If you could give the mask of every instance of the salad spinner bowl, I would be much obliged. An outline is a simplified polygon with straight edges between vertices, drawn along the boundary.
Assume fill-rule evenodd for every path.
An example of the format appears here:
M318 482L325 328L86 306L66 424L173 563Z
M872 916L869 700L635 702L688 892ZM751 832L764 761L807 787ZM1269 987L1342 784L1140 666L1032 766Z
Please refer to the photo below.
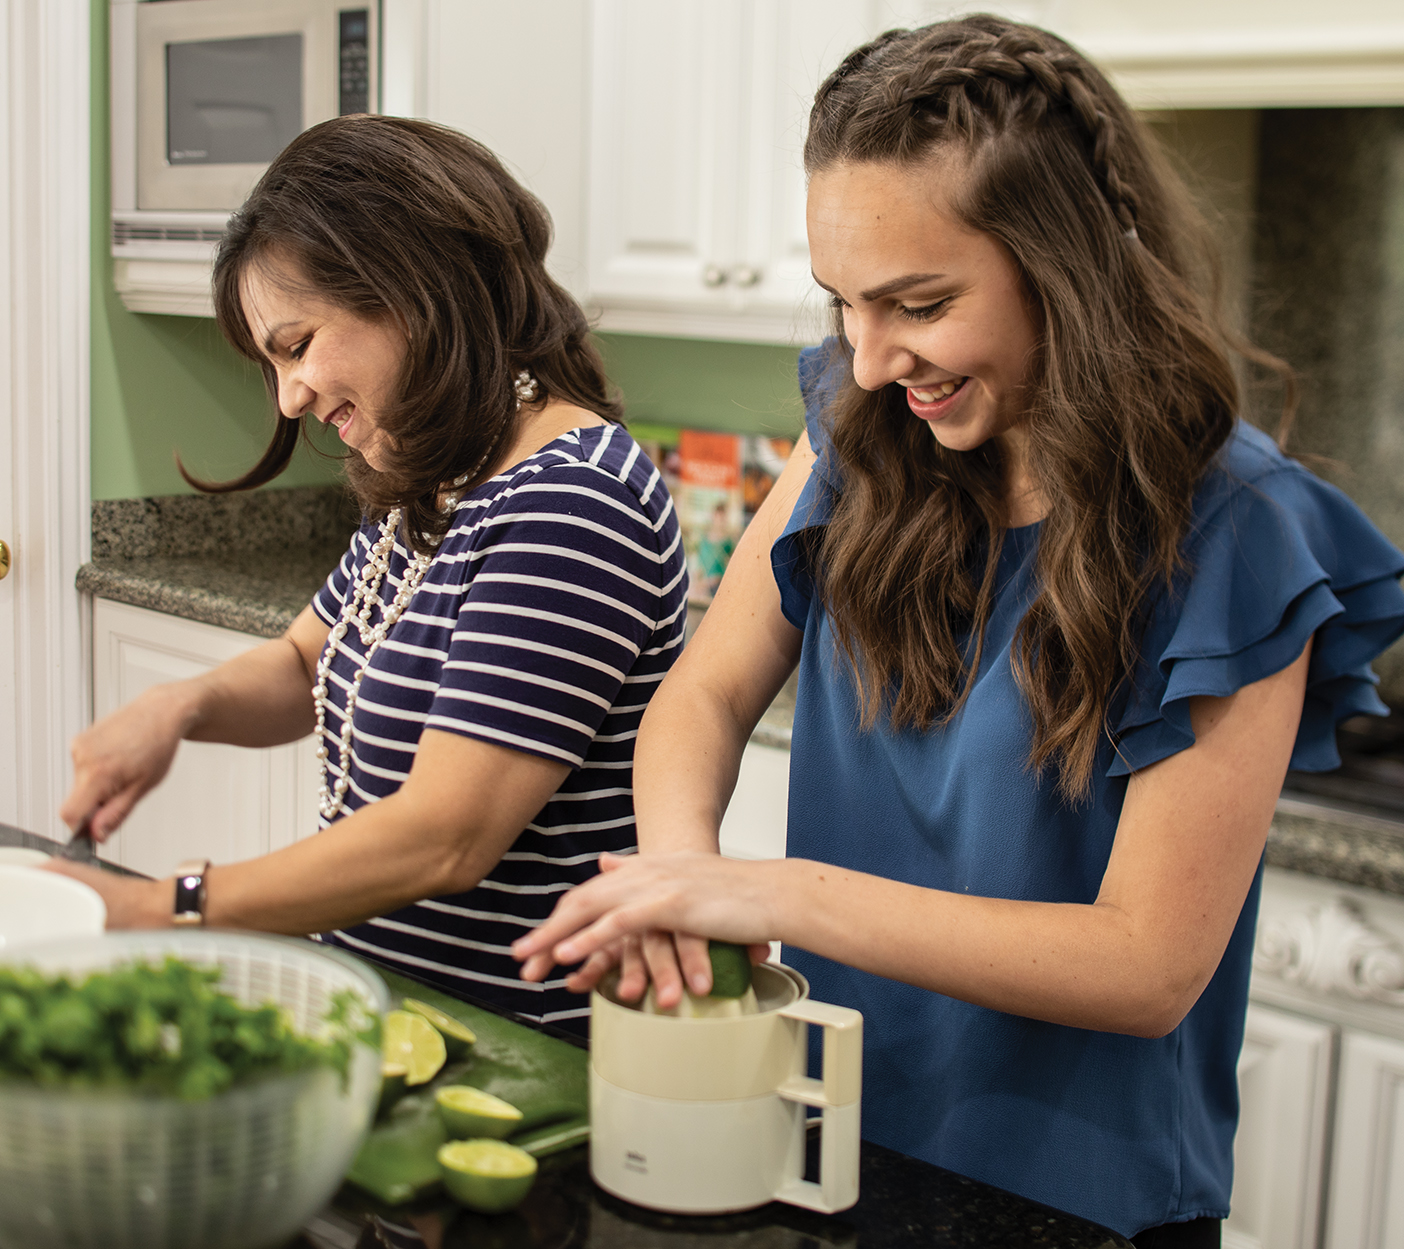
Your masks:
M42 1089L19 1081L0 1082L0 1249L254 1249L286 1243L333 1195L371 1123L380 1086L380 1054L357 1043L346 1080L327 1066L255 1080L199 1102L137 1093ZM76 977L135 960L160 963L168 955L223 971L220 987L245 1005L275 1004L287 1010L299 1032L315 1032L338 990L350 989L378 1014L389 1005L385 985L369 968L336 951L292 939L203 930L114 934L26 946L9 953L3 961Z

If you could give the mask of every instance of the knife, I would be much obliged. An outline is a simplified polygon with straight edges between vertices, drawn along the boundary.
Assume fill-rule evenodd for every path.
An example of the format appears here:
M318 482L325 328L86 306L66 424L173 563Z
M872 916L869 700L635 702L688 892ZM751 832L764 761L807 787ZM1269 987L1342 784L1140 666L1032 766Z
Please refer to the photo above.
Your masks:
M57 853L56 857L67 860L82 862L94 862L97 858L96 845L92 837L90 821L89 817L83 820L65 846Z

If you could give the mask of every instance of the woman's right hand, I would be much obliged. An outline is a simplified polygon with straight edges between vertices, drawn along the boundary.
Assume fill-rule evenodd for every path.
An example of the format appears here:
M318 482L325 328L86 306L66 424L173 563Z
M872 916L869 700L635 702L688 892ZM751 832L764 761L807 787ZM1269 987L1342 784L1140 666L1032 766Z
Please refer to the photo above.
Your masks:
M74 768L74 785L58 810L62 820L75 831L86 821L94 841L103 842L122 824L138 801L167 775L187 726L188 713L177 686L156 686L76 736L70 745Z
M641 999L650 983L654 985L657 1001L666 1009L680 1001L685 986L698 995L709 992L711 985L711 964L706 940L683 933L651 930L641 934L632 934L596 952L566 978L566 989L576 993L589 993L616 965L620 969L617 993L622 1001L635 1001Z

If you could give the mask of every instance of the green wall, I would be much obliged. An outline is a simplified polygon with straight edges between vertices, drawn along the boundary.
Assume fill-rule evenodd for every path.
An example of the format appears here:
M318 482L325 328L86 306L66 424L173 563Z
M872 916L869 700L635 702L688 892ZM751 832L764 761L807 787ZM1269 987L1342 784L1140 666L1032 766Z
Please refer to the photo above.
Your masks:
M110 246L109 98L106 0L92 0L92 187L91 442L93 498L110 499L192 492L175 469L176 452L196 475L231 477L253 465L266 444L274 417L259 371L225 344L211 319L131 313L113 291ZM623 393L631 421L747 432L795 433L803 421L795 381L795 348L601 333L599 340L610 376ZM277 485L285 488L337 481L337 461L303 447ZM334 457L339 445L335 435L318 429L320 448Z

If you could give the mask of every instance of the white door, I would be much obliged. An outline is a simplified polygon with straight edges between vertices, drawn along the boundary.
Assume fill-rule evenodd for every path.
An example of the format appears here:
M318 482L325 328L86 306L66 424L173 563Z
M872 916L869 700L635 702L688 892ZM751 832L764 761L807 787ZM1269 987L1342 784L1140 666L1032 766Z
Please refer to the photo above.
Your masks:
M68 779L67 739L86 722L88 688L83 605L73 579L89 548L88 402L89 6L87 0L0 0L0 99L5 123L0 128L0 424L0 536L12 553L12 568L0 585L0 821L52 836L64 835L55 811Z
M1223 1232L1224 1249L1317 1249L1328 1123L1327 1116L1335 1032L1333 1026L1252 1003L1248 1008L1245 1037L1238 1068L1241 1108L1240 1123L1235 1142L1235 1173L1230 1215Z
M1347 1030L1343 1038L1333 1147L1334 1155L1328 1204L1326 1249L1404 1249L1404 1042Z

